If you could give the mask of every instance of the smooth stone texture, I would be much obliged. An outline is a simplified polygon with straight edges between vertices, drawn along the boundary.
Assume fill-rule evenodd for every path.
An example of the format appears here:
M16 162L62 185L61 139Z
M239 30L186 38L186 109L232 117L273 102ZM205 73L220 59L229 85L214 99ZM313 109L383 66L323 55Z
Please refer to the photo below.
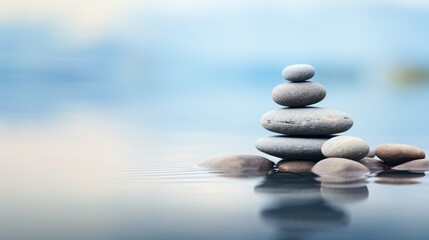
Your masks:
M276 109L268 112L263 115L260 120L262 126L266 129L273 132L291 135L328 135L343 132L351 128L353 124L352 118L347 114L337 110L321 108L308 107L306 108L288 108Z
M373 158L375 157L375 149L374 148L370 148L370 149L366 157Z
M328 158L333 157L345 158L348 159L357 160L361 159L367 155L370 149L369 145L365 141L360 138L351 136L338 136L330 139L324 143L321 149L324 156Z
M274 163L271 161L261 156L255 155L245 155L242 154L238 155L230 155L222 156L206 160L197 165L200 167L206 168L214 170L239 171L271 171L274 167Z
M421 159L425 158L425 153L420 149L416 147L411 145L401 144L382 144L376 147L376 156L378 157L386 163L391 166L395 166L413 160Z
M329 181L335 182L348 181L346 180L355 181L365 177L370 174L370 170L363 165L355 161L347 159L341 158L327 158L317 163L312 169L312 172L320 176L322 181L331 182Z
M406 171L414 172L418 173L422 173L428 171L429 171L429 160L423 159L419 159L417 160L413 160L396 166L392 168L393 170Z
M290 65L284 68L282 72L282 75L284 79L294 82L300 82L305 81L312 78L313 77L315 73L315 69L310 65L306 64L293 64L295 65Z
M297 107L302 107L313 104L317 103L324 99L326 95L326 90L324 86L318 83L314 82L301 82L299 83L287 83L281 84L277 86L273 89L272 94L273 101L280 105L284 106Z
M390 168L390 167L381 160L367 157L366 157L358 161L364 165L372 172L380 172Z
M301 160L308 160L317 161L323 159L324 157L321 151L321 148L324 142L331 137L316 137L306 138L286 136L272 136L270 137L263 137L257 140L255 144L256 148L261 151L270 155L286 159Z
M302 173L311 173L311 170L315 163L314 161L295 161L283 160L278 163L277 164L278 170L281 172Z

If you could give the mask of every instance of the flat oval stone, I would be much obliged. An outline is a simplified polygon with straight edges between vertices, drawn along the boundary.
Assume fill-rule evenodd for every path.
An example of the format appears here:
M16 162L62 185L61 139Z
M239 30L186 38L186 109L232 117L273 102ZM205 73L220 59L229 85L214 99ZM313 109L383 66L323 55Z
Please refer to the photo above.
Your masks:
M242 155L230 155L222 156L206 160L198 164L199 167L208 168L214 170L239 171L271 171L274 167L274 163L271 161L261 156L255 155L246 155L240 154Z
M419 159L417 160L413 160L396 166L392 168L393 170L406 171L414 172L418 173L422 173L428 171L429 171L429 160L423 159Z
M273 89L272 95L273 101L280 105L284 106L297 107L302 107L313 104L317 103L324 99L326 95L326 90L324 86L318 83L314 82L299 82L297 83L287 83L281 84L277 86Z
M301 160L310 160L317 161L323 159L324 157L321 151L321 148L324 142L331 137L314 137L308 138L285 136L273 136L271 137L263 137L257 140L255 145L257 149L261 151L270 155L286 159Z
M345 180L349 179L354 181L367 176L371 172L365 166L355 161L347 159L341 158L327 158L323 160L315 164L316 165L312 168L312 172L318 175L324 179L329 180L330 178L335 181L338 179Z
M372 172L380 172L390 168L390 167L381 160L367 157L364 158L358 161L365 166Z
M315 73L315 69L310 65L306 64L293 64L295 65L290 65L284 68L282 72L282 75L284 79L294 82L300 82L305 81L312 78L313 77Z
M321 108L308 107L306 108L288 108L276 109L268 112L263 115L260 120L262 126L266 129L273 132L291 135L328 135L343 132L351 128L353 124L352 118L347 114L337 110Z
M315 163L314 161L302 161L304 160L296 161L283 160L276 164L280 172L302 173L311 173L311 170Z
M401 144L382 144L376 147L376 156L378 157L390 166L394 166L413 160L421 159L425 158L425 153L420 149L416 147L411 145Z
M354 160L358 160L364 158L368 153L370 149L369 145L365 141L360 138L351 136L338 136L330 139L324 143L321 149L324 156L328 158L331 157L336 157L349 159Z

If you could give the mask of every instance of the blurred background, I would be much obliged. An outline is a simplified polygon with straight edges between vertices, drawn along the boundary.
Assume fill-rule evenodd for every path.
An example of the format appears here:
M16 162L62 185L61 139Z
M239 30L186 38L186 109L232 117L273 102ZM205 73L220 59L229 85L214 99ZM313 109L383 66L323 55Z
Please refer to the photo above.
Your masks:
M374 146L380 143L395 142L414 144L428 150L429 114L426 106L429 101L429 32L425 30L429 17L429 3L420 0L402 1L389 0L369 1L259 1L87 0L65 1L31 0L1 0L0 5L0 152L0 161L3 171L26 168L31 172L35 168L80 168L83 163L97 169L100 165L145 164L150 158L160 162L170 159L189 161L225 153L258 153L252 144L259 136L271 135L258 124L261 114L278 107L271 99L271 89L284 82L280 72L287 64L310 63L317 70L314 79L327 87L328 95L318 106L337 109L349 113L356 123L346 134L360 136Z
M230 153L258 153L253 145L257 138L271 134L258 125L261 114L278 107L271 99L271 89L284 82L280 73L287 64L309 63L317 69L314 79L327 87L327 98L317 106L339 109L354 117L355 126L345 134L360 136L373 146L388 142L408 143L429 150L429 114L427 106L429 102L429 33L429 2L422 0L281 1L131 0L0 0L0 173L3 178L0 184L0 194L5 197L2 212L10 212L4 234L11 233L21 219L14 211L26 205L24 199L65 196L80 198L85 195L89 210L111 190L113 170L124 166L189 162L194 163L209 157ZM17 199L24 201L22 205L16 205ZM47 209L53 206L41 204Z

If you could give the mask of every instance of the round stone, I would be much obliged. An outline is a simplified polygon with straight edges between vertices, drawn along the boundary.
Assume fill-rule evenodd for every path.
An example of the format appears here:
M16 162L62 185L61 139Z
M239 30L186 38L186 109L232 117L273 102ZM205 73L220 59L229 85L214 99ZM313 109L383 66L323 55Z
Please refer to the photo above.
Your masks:
M291 135L328 135L343 132L351 128L353 124L352 118L347 114L337 110L311 107L304 108L288 108L276 109L268 112L263 115L260 120L262 126L266 129L273 132Z
M324 157L321 151L321 148L324 142L330 138L328 137L314 137L308 138L285 136L273 136L271 137L263 137L257 140L255 145L257 149L261 151L270 155L286 159L299 160L310 160L317 161L323 159Z
M382 161L381 160L367 157L366 157L358 161L364 165L372 172L380 172L390 168L389 167L389 166Z
M336 157L357 160L364 158L368 153L370 149L369 145L365 141L360 138L351 136L338 136L330 139L324 143L321 149L324 156L328 158L331 157Z
M284 106L297 107L302 107L313 104L317 103L324 99L326 95L326 90L323 85L315 82L300 82L298 83L287 83L281 84L274 88L272 94L273 101L280 105Z
M375 149L374 148L370 148L370 149L366 157L373 158L375 157Z
M306 64L293 64L295 65L290 65L284 68L282 72L282 75L284 79L294 82L300 82L305 81L312 78L313 77L315 73L315 69L310 65Z
M274 163L271 161L261 156L255 155L225 155L227 156L222 156L206 160L197 165L200 167L206 168L214 170L237 171L271 171L274 167Z
M386 163L391 166L395 166L413 160L421 159L425 158L425 153L420 149L416 147L411 145L401 144L382 144L376 147L376 156L378 157Z
M429 171L429 160L421 159L417 159L419 160L413 160L396 166L392 168L393 170L406 171L421 173L428 171Z
M322 178L322 182L326 180L328 183L329 181L336 182L340 182L355 181L363 178L370 174L370 170L363 165L355 161L347 159L341 158L327 158L323 160L315 164L316 165L312 168L312 172L318 175Z
M278 170L281 172L302 173L311 173L311 170L315 163L314 161L295 161L283 160L278 163L277 164Z

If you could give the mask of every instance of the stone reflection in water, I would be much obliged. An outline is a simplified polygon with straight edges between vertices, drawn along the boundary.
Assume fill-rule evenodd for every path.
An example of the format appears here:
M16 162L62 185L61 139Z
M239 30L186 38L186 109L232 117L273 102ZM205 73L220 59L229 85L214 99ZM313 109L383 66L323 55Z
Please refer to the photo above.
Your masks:
M260 193L264 193L271 194L286 201L288 200L292 201L297 200L305 200L317 198L321 198L320 188L321 184L315 180L315 175L311 174L303 174L287 173L277 172L273 174L266 177L262 183L255 187L255 192Z
M326 183L322 182L321 189L321 194L323 198L330 201L330 202L342 204L361 202L369 198L369 192L367 186L366 187L367 181L356 181L358 182L344 183Z
M261 218L268 224L278 230L279 239L302 239L322 231L339 229L347 226L350 221L350 217L346 211L341 205L346 203L359 202L368 199L369 195L366 181L360 181L349 183L327 183L316 181L316 175L310 174L304 174L282 173L278 172L274 174L266 177L263 182L255 187L255 192L261 194L269 194L273 201L269 206L261 210Z
M420 178L423 178L425 175L425 173L419 173L404 171L400 171L391 170L383 172L382 172L376 175L377 179L374 183L385 184L398 185L402 185L419 184L420 182Z
M210 173L216 174L217 175L221 177L230 178L254 178L263 177L269 175L271 171L266 171L268 170L263 171L255 170L249 170L243 171L245 170L241 171L211 171Z
M313 199L313 201L296 202L278 202L278 204L266 209L262 210L261 215L262 219L274 227L279 230L279 239L301 239L311 234L322 231L332 229L341 228L345 226L349 223L349 217L343 209L334 206L321 198L319 199Z

